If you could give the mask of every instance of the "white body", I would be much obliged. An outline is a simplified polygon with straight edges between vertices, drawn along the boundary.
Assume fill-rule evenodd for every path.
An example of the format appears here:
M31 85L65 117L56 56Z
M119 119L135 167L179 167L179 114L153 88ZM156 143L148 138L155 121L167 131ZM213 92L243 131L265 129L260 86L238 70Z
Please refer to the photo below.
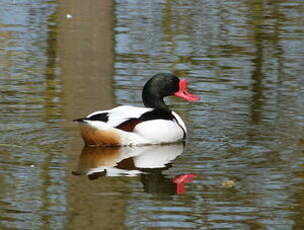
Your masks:
M95 136L98 140L91 141L97 145L103 145L102 143L98 144L98 142L105 142L104 145L137 145L156 144L177 142L183 140L187 131L184 123L178 114L171 112L175 119L171 120L163 119L155 119L144 121L136 125L132 132L124 131L115 127L128 120L134 118L138 118L145 113L153 110L153 108L147 108L125 105L116 107L110 110L98 111L88 115L87 118L97 114L108 113L108 121L106 122L95 120L86 120L80 124L82 135L85 141L88 136L94 140ZM103 141L102 135L110 137L111 141L107 139ZM86 144L90 145L90 142Z

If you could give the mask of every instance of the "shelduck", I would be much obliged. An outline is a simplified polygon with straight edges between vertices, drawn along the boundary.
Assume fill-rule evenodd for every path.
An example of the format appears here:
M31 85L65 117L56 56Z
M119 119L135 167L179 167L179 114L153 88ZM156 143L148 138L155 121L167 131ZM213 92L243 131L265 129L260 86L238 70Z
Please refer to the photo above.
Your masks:
M115 146L122 146L145 145L171 143L182 141L186 138L187 130L183 121L179 115L173 111L171 111L162 98L169 96L176 96L191 101L196 101L200 98L192 94L187 90L187 83L185 79L180 79L173 74L165 73L160 73L155 75L143 85L142 98L145 107L139 107L128 105L122 105L109 110L97 111L92 113L85 117L73 120L79 123L81 135L86 145L91 146L102 146L106 145Z

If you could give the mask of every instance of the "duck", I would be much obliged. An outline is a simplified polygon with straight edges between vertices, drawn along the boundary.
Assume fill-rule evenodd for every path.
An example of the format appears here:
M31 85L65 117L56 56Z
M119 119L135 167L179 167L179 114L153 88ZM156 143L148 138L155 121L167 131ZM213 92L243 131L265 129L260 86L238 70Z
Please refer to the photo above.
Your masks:
M80 128L80 133L86 146L130 146L151 145L175 143L184 141L187 134L186 126L181 117L176 112L172 111L164 101L164 98L168 96L175 96L190 101L198 101L199 97L190 93L187 88L187 83L186 79L179 79L176 75L169 73L158 73L151 77L145 84L142 91L142 100L145 107L141 107L130 105L121 105L111 109L93 112L85 117L73 120L78 123Z

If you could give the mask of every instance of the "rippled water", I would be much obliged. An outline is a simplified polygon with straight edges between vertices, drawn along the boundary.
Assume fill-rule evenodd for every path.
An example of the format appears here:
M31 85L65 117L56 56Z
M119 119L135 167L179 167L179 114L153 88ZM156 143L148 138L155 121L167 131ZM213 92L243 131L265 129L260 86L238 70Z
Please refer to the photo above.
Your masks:
M304 163L304 67L304 3L300 1L213 1L116 1L114 5L109 1L39 1L24 0L20 1L1 1L0 6L0 102L0 229L290 229L302 229L304 225L303 215ZM189 135L185 146L166 146L154 148L97 149L84 148L78 133L78 127L70 121L97 109L105 109L120 104L141 105L141 87L155 72L173 72L188 79L191 91L201 96L201 102L187 103L179 99L169 98L166 102L182 116L188 127ZM188 183L181 183L182 178L188 178Z

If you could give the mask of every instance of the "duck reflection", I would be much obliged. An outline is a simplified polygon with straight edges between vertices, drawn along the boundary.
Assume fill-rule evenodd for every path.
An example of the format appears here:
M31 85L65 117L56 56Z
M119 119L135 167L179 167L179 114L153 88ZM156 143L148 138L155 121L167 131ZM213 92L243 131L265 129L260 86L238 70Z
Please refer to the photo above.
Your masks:
M177 183L175 179L181 177L179 176L171 179L161 173L173 166L171 162L184 152L184 143L179 143L179 144L133 147L90 147L86 146L83 148L79 158L78 167L77 171L73 171L73 175L87 175L90 180L97 179L104 176L135 176L139 175L145 191L151 193L178 194L182 194L180 188L185 183Z

